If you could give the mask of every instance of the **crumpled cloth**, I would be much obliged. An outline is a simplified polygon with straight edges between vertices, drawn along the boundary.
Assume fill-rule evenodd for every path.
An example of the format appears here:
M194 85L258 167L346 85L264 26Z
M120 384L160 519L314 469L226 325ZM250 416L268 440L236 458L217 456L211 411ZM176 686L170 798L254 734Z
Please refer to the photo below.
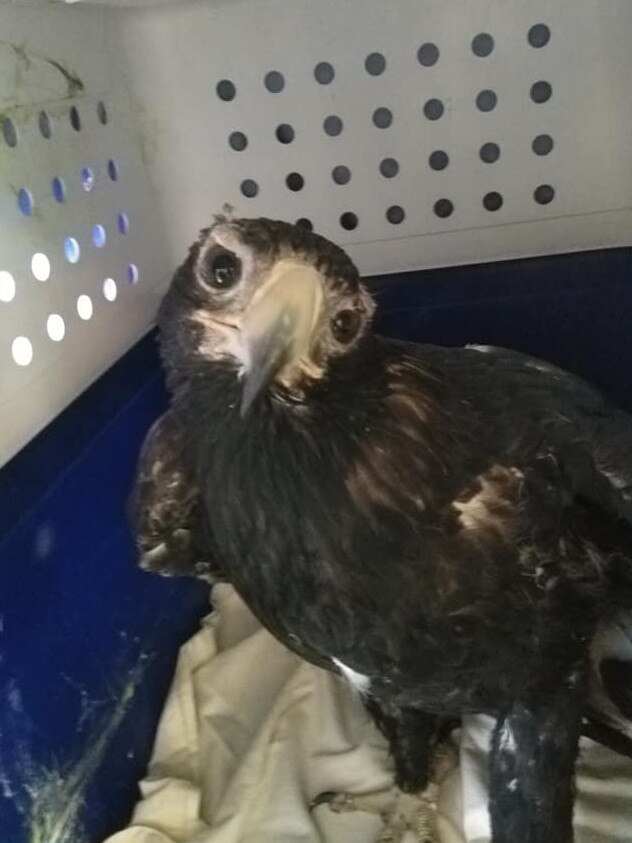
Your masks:
M373 843L380 837L382 818L361 812L334 814L325 804L310 812L309 801L323 791L367 792L392 788L392 768L385 743L367 716L358 694L339 677L301 661L262 628L229 585L221 584L213 589L214 612L203 621L200 631L182 647L155 741L153 753L130 826L109 838L105 843ZM632 762L586 739L582 739L577 775L577 794L575 814L576 843L630 843L632 839ZM486 752L491 721L484 716L467 717L454 737L459 762L441 782L438 803L438 825L442 843L486 843L490 840L487 807ZM404 843L415 843L415 836L408 831Z

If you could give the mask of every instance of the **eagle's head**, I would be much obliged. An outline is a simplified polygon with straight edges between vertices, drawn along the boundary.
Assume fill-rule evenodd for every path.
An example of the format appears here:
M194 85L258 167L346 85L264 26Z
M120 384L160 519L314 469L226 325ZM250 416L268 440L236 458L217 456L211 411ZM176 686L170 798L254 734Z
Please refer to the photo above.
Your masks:
M176 275L162 307L159 319L167 366L199 370L199 365L207 363L231 367L243 383L241 410L243 416L258 396L266 392L300 401L308 394L311 386L325 379L333 362L355 349L368 330L375 305L360 282L358 270L342 249L320 236L287 223L265 219L231 219L219 216L211 227L203 230Z

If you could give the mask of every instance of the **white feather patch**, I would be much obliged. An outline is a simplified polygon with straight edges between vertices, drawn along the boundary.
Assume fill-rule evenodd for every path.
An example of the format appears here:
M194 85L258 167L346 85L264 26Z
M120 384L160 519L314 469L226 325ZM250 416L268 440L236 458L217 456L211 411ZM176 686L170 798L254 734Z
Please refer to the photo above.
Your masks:
M336 658L333 658L333 661L338 667L349 682L359 693L364 694L368 692L371 684L369 677L355 671Z

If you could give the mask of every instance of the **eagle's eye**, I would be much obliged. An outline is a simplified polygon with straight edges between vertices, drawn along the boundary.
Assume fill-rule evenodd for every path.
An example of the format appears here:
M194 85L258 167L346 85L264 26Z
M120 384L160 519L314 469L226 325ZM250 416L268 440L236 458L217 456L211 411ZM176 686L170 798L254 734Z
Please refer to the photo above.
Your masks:
M229 252L222 252L213 259L211 266L210 286L218 290L226 290L231 288L239 281L241 270L241 262L235 255Z
M356 310L349 309L338 312L331 321L331 329L334 337L340 344L348 344L356 337L361 325L361 314Z

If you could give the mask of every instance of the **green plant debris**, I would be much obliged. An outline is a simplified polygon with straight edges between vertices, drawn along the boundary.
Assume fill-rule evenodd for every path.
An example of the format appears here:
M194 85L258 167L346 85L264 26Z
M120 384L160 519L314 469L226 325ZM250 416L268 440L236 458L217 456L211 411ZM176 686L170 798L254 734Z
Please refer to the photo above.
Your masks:
M16 60L13 79L14 98L19 101L19 94L24 84L26 76L36 63L43 63L61 75L66 87L64 99L73 99L85 92L85 85L78 73L70 69L58 60L31 50L24 44L20 44L0 39L0 47L11 51Z

